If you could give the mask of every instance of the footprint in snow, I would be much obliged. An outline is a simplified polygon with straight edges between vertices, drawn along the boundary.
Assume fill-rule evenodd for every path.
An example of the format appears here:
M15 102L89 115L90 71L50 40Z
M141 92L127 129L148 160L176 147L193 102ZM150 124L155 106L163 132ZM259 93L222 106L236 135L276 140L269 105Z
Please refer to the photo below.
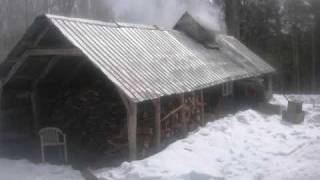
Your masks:
M208 136L210 134L207 132L201 132L200 135L204 136Z
M191 152L192 152L194 151L190 148L185 147L184 150Z
M276 138L287 139L287 136L285 134L281 133L276 133L278 134L274 134L273 137Z

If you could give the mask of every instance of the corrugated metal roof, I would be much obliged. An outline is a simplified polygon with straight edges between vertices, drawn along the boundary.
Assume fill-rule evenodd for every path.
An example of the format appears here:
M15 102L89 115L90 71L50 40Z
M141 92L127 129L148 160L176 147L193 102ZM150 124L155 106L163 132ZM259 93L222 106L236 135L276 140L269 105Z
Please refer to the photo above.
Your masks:
M80 49L95 66L101 70L106 76L110 80L119 88L131 99L136 102L140 102L168 95L184 93L209 87L229 81L253 76L253 73L248 73L248 69L242 67L230 56L224 53L220 50L208 49L194 41L182 33L172 30L161 29L155 26L130 24L128 23L110 23L51 15L44 16L75 46ZM258 61L257 66L265 65ZM266 72L262 70L260 74Z
M253 52L237 39L231 36L223 35L218 35L216 39L216 41L220 46L225 53L229 55L234 62L237 63L244 68L249 74L254 75L258 75L266 73L270 73L275 71L273 67L272 67L268 64L261 58Z

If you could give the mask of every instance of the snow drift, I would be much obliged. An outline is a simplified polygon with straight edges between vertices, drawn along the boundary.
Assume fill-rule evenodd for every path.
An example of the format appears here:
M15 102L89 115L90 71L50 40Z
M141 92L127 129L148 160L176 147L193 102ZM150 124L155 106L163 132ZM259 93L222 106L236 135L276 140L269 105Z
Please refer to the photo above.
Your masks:
M246 110L209 123L204 127L190 134L188 138L177 141L161 152L144 160L131 162L132 163L125 162L120 167L108 169L103 169L96 171L96 175L103 180L121 180L128 179L134 180L138 179L151 180L167 180L171 179L182 180L213 180L217 179L240 180L264 180L285 179L308 180L320 178L320 171L316 168L320 166L320 109L316 109L311 102L319 100L320 96L308 97L310 96L294 96L307 101L304 107L306 114L306 121L302 124L294 125L283 122L280 115L267 115L259 113L253 110ZM276 95L271 103L286 105L286 99L284 96Z

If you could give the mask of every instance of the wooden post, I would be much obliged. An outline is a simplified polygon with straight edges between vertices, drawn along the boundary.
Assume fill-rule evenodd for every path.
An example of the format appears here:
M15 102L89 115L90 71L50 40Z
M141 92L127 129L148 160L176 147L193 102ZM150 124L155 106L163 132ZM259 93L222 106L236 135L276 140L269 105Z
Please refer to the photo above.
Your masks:
M155 134L154 139L157 150L160 150L161 140L161 103L160 98L153 100L153 104L155 109L155 124L154 126L155 130Z
M268 76L268 90L271 94L272 93L273 85L272 76L270 73Z
M127 123L128 133L129 151L129 159L132 160L136 160L137 158L137 139L136 141L137 133L137 103L134 102L129 99L122 91L122 90L117 88L119 94L126 108L127 114Z
M181 110L181 114L182 130L183 136L186 136L188 132L187 123L186 117L185 108L182 108ZM185 102L184 94L181 94L180 97L180 102L182 106L183 104L184 106Z
M273 86L272 82L273 84L272 79L272 75L270 74L267 75L268 85L267 90L267 94L266 98L269 99L272 97L272 92Z
M127 114L128 132L129 150L129 156L130 160L136 160L137 158L137 142L136 138L137 134L137 104L132 102L133 103L129 103L129 107L127 110Z
M201 108L201 125L204 126L205 125L204 112L204 106L205 104L204 99L203 90L200 90L200 94Z
M36 87L31 93L30 97L31 99L33 115L33 122L34 134L37 134L39 129L39 117L40 113L39 110L39 106L38 102L39 104L38 91Z

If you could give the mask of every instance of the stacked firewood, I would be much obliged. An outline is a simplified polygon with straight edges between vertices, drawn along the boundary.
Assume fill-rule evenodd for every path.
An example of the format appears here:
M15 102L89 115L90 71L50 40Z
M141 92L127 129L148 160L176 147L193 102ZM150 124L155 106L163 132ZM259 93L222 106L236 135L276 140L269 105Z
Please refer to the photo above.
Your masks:
M187 130L190 131L200 126L201 122L201 110L202 102L201 102L199 94L193 93L189 93L191 94L186 94L184 98L184 104L180 104L182 103L178 101L171 101L164 109L162 113L164 117L170 113L170 112L174 112L169 118L163 119L162 124L162 138L165 142L169 143L177 139L178 138L183 137L182 124L182 117L181 112L185 113L185 119L187 123Z
M71 89L65 92L57 98L50 120L51 120L50 125L62 128L67 134L71 143L76 143L77 146L88 151L104 151L112 146L107 140L112 138L117 135L118 135L123 126L125 119L125 110L120 99L117 99L118 95L112 94L117 92L104 92L105 89L97 87L89 87L91 88L75 89Z

